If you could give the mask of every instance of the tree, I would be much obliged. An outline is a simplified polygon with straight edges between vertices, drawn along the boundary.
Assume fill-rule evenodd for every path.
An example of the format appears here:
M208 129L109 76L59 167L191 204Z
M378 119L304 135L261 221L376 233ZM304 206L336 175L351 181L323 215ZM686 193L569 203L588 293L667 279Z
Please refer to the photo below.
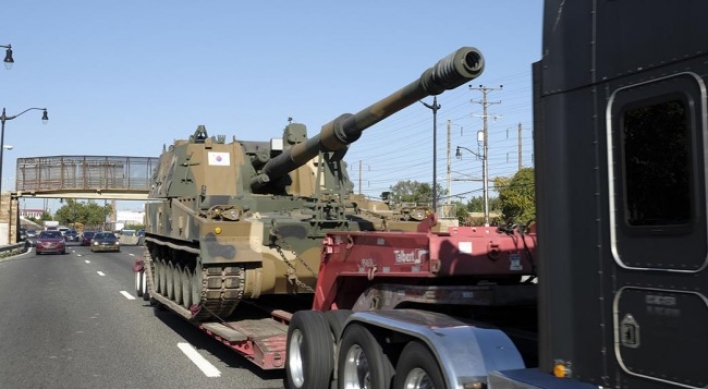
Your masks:
M535 205L534 168L524 168L520 170L510 179L506 177L496 177L494 180L495 189L499 192L499 199L501 204L502 218L509 223L524 225L535 218Z
M406 180L402 180L390 187L390 199L393 204L398 204L408 202L412 202L420 204L432 204L432 185L428 183L421 183L417 181ZM438 198L446 196L448 192L439 183L437 189Z
M67 199L65 205L58 209L55 215L56 219L62 224L80 223L84 225L102 225L106 220L107 215L111 214L111 206L109 205L103 206L93 203L86 204L77 202L72 199Z
M467 210L470 212L484 212L484 199L482 195L477 197L473 197L468 201L467 206ZM501 209L501 204L498 197L491 197L488 199L490 211L497 211Z
M52 215L48 213L45 209L40 216L40 220L42 221L46 221L53 220Z
M55 216L56 220L61 224L65 225L74 224L79 220L80 213L78 208L83 208L83 204L77 202L73 199L66 199L66 204L60 208L56 211Z

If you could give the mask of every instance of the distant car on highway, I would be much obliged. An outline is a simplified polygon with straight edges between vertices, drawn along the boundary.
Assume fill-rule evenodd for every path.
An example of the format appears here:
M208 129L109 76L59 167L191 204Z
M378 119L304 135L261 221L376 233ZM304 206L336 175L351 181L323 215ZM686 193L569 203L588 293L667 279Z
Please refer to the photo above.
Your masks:
M94 236L97 233L93 231L84 231L81 235L80 239L79 239L81 247L82 246L89 246L91 245L91 241Z
M77 242L79 241L79 237L76 230L73 229L69 229L63 233L65 241L70 242Z
M35 254L38 255L48 253L53 253L66 254L66 247L64 239L60 231L54 230L40 232L36 239L35 248Z
M110 232L97 232L94 236L91 242L91 252L95 252L110 251L120 252L120 244L117 238L114 233Z
M35 246L37 235L37 231L32 229L28 229L25 233L26 235L26 239L25 241L28 246L33 247Z

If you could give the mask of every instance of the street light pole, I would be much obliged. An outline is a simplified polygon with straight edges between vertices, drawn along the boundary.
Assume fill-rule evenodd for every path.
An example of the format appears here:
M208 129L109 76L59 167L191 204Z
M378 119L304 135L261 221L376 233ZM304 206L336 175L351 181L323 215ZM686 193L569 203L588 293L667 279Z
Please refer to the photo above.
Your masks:
M489 227L489 206L488 191L487 168L487 161L486 154L482 155L468 148L461 146L457 146L456 151L456 156L458 159L462 157L460 150L463 149L471 153L479 158L483 160L483 175L482 179L483 183L483 193L484 211L485 227Z
M437 112L441 107L437 102L437 96L434 96L433 102L432 106L422 101L421 102L425 107L432 110L433 114L433 189L432 187L433 192L432 197L433 195L432 207L434 212L437 213L437 170L436 166L437 152L437 124L436 122Z
M7 116L5 108L3 106L2 113L0 116L0 183L0 205L2 199L1 195L2 191L2 183L3 161L4 142L5 122L16 118L31 110L43 110L42 121L45 125L48 120L48 114L46 108L29 108L15 115ZM11 220L8 220L8 231L11 231Z

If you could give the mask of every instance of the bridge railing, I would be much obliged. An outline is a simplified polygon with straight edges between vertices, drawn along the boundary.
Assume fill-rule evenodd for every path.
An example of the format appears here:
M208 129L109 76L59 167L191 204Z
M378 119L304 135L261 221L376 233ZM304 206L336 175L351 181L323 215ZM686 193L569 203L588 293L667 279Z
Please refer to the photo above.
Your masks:
M104 189L149 191L152 176L158 165L159 158L149 157L100 156L52 156L48 157L17 158L15 187L17 192L24 192L54 190L88 190L100 188Z

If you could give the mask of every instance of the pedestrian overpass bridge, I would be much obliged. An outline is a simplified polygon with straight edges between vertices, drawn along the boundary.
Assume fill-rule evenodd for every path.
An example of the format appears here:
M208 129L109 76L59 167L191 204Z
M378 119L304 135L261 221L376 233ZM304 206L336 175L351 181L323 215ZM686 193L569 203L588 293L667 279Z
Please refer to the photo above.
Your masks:
M15 243L20 220L19 199L24 198L46 198L112 200L147 200L151 185L151 178L159 162L159 158L114 156L50 156L46 157L18 158L16 164L15 188L9 192L4 191L0 195L0 244Z
M158 164L160 158L144 157L102 156L51 156L46 157L18 158L16 164L15 187L11 195L13 199L34 197L39 198L61 198L123 200L146 200L150 189L152 175Z

